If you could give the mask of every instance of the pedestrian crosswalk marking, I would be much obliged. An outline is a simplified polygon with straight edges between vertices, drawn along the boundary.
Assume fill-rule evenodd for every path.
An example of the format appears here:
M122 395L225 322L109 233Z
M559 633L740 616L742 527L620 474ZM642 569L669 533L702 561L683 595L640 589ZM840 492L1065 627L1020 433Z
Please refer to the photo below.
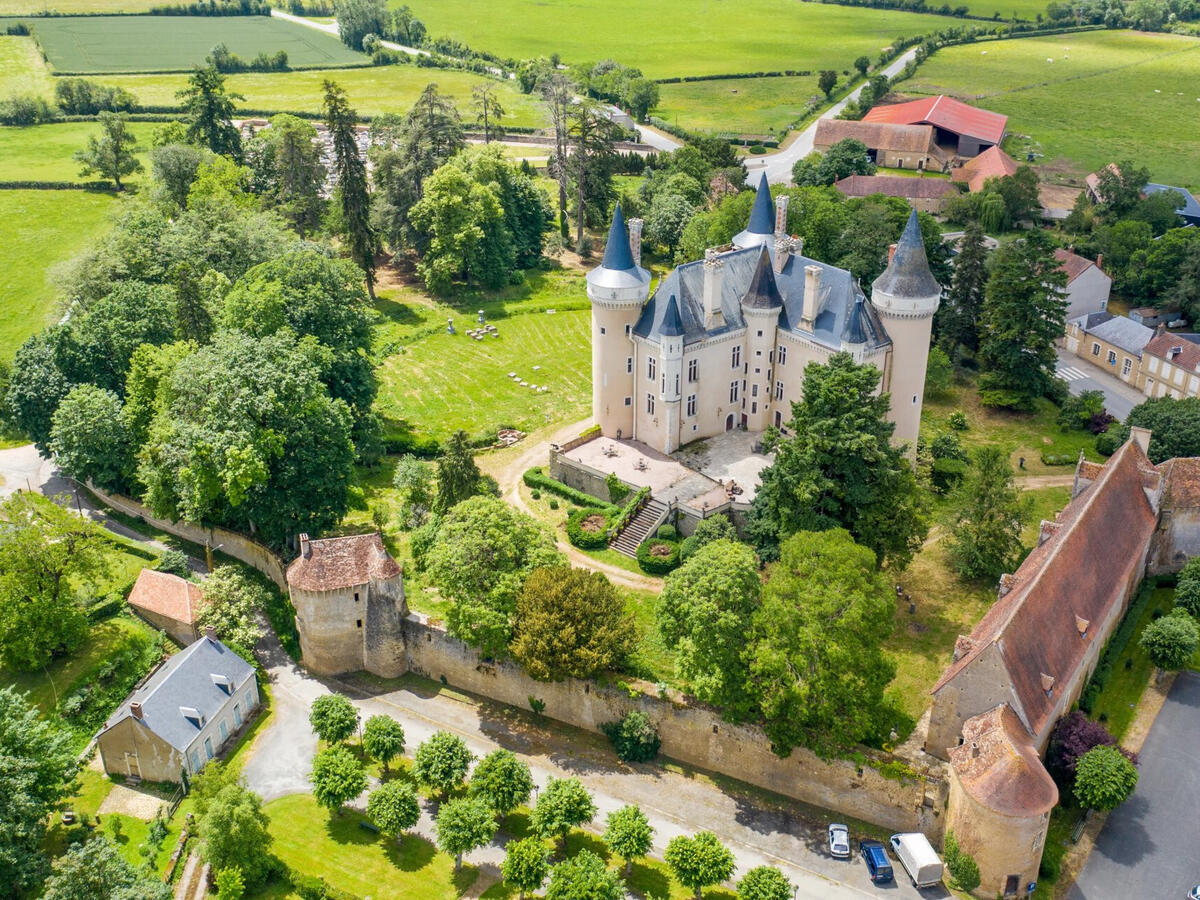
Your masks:
M1068 381L1073 381L1089 377L1086 373L1074 367L1059 364L1056 368L1056 373L1061 377Z

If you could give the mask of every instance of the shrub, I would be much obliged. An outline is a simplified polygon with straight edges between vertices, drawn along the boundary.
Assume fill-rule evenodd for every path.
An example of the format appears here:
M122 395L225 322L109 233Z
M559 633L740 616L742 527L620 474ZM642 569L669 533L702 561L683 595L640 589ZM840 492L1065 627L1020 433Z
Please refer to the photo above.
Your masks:
M971 893L979 886L981 879L978 865L971 855L961 850L952 831L948 831L945 838L944 853L946 865L957 887L967 893Z
M1095 444L1097 452L1105 456L1111 456L1128 437L1128 430L1123 426L1109 428L1097 436Z
M1039 867L1039 878L1051 883L1056 882L1059 876L1060 868L1060 863L1058 859L1052 857L1048 854L1044 854Z
M668 524L664 524L657 529L656 536L662 540L673 541L678 541L678 533L674 525Z
M619 758L629 762L645 762L653 759L657 756L661 746L661 740L654 724L645 713L638 710L632 710L619 720L603 723L600 727L612 744Z
M609 473L606 479L606 484L608 491L610 501L615 504L619 504L626 498L631 489L623 483L614 473Z
M964 431L968 430L969 426L966 416L962 411L955 411L949 416L948 421L949 427L956 431Z
M159 571L170 573L185 578L190 574L187 556L182 551L172 548L164 551L155 568Z
M647 574L663 575L668 573L679 565L679 546L677 542L665 540L658 538L651 538L641 543L637 549L637 559L640 566Z
M761 143L754 143L749 146L748 150L750 154L757 155L765 154L767 148Z
M1086 712L1091 712L1093 705L1099 697L1111 676L1114 663L1121 655L1132 636L1155 586L1153 579L1147 579L1142 585L1114 633L1103 650L1095 671L1081 695L1077 705Z
M539 489L535 489L531 491L531 495L532 499L537 500L541 499L541 493Z
M568 516L566 526L568 538L573 545L582 549L601 549L607 546L608 538L609 517L603 510L595 508L580 508L572 511Z
M548 500L548 505L551 510L558 510L560 505L556 498L552 498Z
M967 462L954 458L935 459L931 467L931 480L936 490L941 493L947 493L959 484L966 474L968 466Z
M617 507L581 491L564 484L548 476L537 466L526 471L523 476L524 483L532 489L538 489L552 493L564 498L578 506L590 507L603 509L607 515L616 511Z
M680 544L680 562L685 562L698 550L700 546L698 538L694 535L684 539Z
M1060 454L1043 452L1041 455L1041 460L1044 465L1051 466L1063 466L1072 465L1077 462L1077 457L1074 457L1069 454Z

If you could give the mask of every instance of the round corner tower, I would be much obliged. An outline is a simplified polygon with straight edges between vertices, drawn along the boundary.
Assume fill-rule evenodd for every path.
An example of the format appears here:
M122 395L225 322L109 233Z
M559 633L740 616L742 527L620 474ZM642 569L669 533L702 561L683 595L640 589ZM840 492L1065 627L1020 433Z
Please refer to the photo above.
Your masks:
M914 453L919 432L926 371L930 346L933 317L939 306L942 290L930 271L916 214L913 210L886 270L873 282L871 300L892 342L891 360L883 388L891 393L891 417L896 426L894 441L908 443L910 455Z
M605 436L630 438L633 434L636 372L632 331L649 293L650 273L640 266L640 219L630 220L631 229L627 231L621 207L617 204L601 264L586 275L587 293L592 308L592 416Z

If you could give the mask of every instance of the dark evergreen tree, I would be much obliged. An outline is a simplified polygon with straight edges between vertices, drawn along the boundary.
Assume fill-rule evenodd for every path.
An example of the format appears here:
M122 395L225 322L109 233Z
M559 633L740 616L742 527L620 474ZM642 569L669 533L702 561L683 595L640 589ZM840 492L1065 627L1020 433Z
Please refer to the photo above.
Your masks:
M616 127L603 113L598 105L592 101L582 100L571 107L567 115L570 152L566 164L575 192L576 208L575 212L576 248L580 245L590 205L595 208L590 220L597 221L607 214L612 193L612 165L616 157L614 145L618 133Z
M935 318L935 327L938 343L953 359L959 347L972 354L978 349L979 341L978 326L987 281L986 254L983 231L977 222L971 221L967 225L960 243L949 291Z
M340 206L342 231L351 257L364 273L368 294L374 301L375 258L380 249L378 237L371 221L371 207L365 162L359 153L356 134L357 114L349 105L344 90L333 81L324 80L324 117L333 142L337 202Z
M233 101L246 99L241 95L225 89L225 76L212 64L205 67L197 66L189 78L188 86L175 94L182 101L187 123L186 138L189 143L206 147L214 153L226 155L240 162L242 155L240 135L233 123L234 107Z
M474 461L468 442L467 434L459 429L448 439L443 455L438 458L436 468L437 490L432 511L439 514L446 512L461 502L478 493L480 473Z

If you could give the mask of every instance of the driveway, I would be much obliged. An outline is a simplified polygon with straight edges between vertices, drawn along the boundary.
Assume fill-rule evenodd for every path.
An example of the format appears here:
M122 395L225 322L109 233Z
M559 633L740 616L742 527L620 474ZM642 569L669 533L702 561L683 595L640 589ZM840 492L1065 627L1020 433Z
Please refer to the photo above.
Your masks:
M1087 390L1100 390L1105 396L1105 405L1108 412L1123 423L1132 409L1147 399L1142 393L1109 373L1062 348L1057 348L1056 374L1066 380L1072 395L1078 395Z
M748 172L747 184L757 188L762 172L766 172L769 184L786 184L790 182L792 169L795 163L813 151L815 134L820 119L831 119L839 115L849 102L857 99L866 85L866 81L844 98L836 103L814 120L802 131L798 133L786 148L775 153L756 157L749 157L745 161ZM890 78L899 73L916 54L915 47L902 54L880 72L874 72L870 74L883 74Z
M275 709L272 721L256 740L242 773L249 787L268 800L310 789L306 780L317 745L306 720L309 703L330 688L348 693L364 718L377 714L389 715L404 725L407 754L439 728L461 735L477 758L501 746L514 751L529 763L536 784L544 785L549 777L577 776L593 794L598 810L593 831L601 831L606 813L632 802L642 807L656 831L653 855L661 857L670 838L704 829L713 830L735 854L739 873L762 863L779 866L798 887L797 897L809 900L864 900L869 897L910 898L949 897L944 890L915 891L901 873L898 883L879 889L870 884L861 860L836 861L824 854L824 821L808 821L791 808L774 806L753 792L718 785L696 772L669 771L654 765L627 766L616 762L604 739L592 733L540 724L526 712L472 698L414 679L396 687L379 688L353 677L345 683L318 680L290 661L271 634L258 648L272 685ZM504 855L498 844L470 855L471 862L495 865ZM432 822L427 808L417 831L430 836Z
M1140 753L1140 778L1133 797L1109 816L1090 856L1068 896L1068 900L1130 900L1134 898L1183 900L1190 888L1200 882L1200 856L1196 849L1196 817L1200 802L1200 675L1185 671L1176 680Z

